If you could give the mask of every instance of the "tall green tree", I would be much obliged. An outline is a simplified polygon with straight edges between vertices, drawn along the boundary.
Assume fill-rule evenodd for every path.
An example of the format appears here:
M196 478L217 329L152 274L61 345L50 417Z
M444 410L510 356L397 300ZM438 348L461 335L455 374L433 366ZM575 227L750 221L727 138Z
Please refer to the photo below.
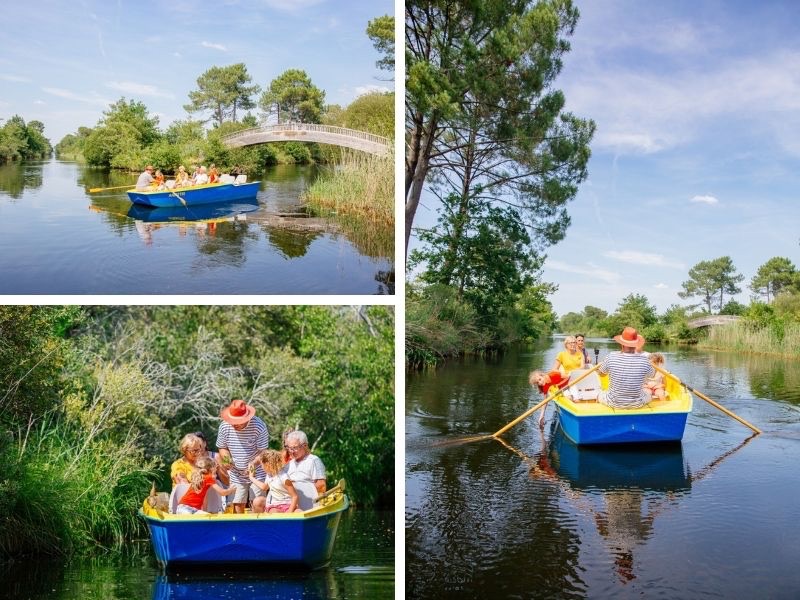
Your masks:
M268 119L274 116L278 123L320 123L323 112L325 93L314 85L305 71L297 69L289 69L276 78L272 80L268 89L264 92L259 101L259 105L265 112Z
M797 270L793 263L787 258L783 257L773 257L758 268L756 275L752 278L749 286L752 291L759 295L765 296L767 303L773 299L785 288L792 285L797 277Z
M724 299L726 294L733 295L742 291L737 284L744 280L744 275L738 274L730 256L724 256L719 258L707 261L701 261L691 268L689 272L689 279L682 283L683 290L677 294L682 298L700 297L708 310L711 314L713 307L720 308L725 304Z
M198 89L189 93L190 103L184 106L186 111L192 113L203 111L211 111L211 116L208 120L213 120L219 127L228 117L235 122L237 118L237 110L249 110L256 106L252 98L262 91L259 85L248 85L253 79L248 73L244 63L237 63L226 67L211 67L197 79Z
M607 327L606 333L610 336L616 335L620 333L624 327L629 326L633 327L640 331L649 326L657 323L658 319L657 312L655 306L650 303L647 297L641 294L629 294L619 304L616 311L606 319Z
M551 87L561 68L561 56L570 49L566 37L572 34L579 15L570 0L541 0L536 3L507 0L489 3L455 3L442 0L411 0L406 3L406 127L408 148L405 167L406 210L405 225L406 248L422 192L428 177L453 164L462 177L452 185L461 187L462 202L469 203L468 191L481 185L484 192L518 205L522 217L532 224L541 215L546 219L537 232L557 241L568 223L562 205L574 196L578 183L584 179L594 124L563 112L564 96Z
M381 70L394 71L395 63L395 20L394 16L385 15L369 21L366 32L376 49L382 55L381 59L376 62L376 66Z

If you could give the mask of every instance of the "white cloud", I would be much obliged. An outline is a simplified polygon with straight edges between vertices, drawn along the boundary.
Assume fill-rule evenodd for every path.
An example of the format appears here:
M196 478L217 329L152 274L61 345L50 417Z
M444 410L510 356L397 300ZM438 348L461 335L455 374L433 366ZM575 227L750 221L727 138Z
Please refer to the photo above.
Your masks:
M127 81L122 82L111 82L106 84L107 87L128 94L138 96L146 96L170 98L174 98L173 94L167 92L163 92L154 86L147 84L143 84Z
M546 263L546 268L566 272L601 280L608 283L617 283L621 278L621 274L600 268L590 263L585 266L572 265L558 260L548 260Z
M271 8L286 12L297 12L320 4L325 0L263 0L264 4Z
M719 200L715 197L711 195L697 195L691 198L691 202L696 203L705 203L711 205L718 204Z
M70 100L91 104L95 104L105 106L109 105L113 102L101 97L95 93L89 96L78 94L77 93L59 88L44 87L42 90L47 93L58 97Z
M356 97L371 93L378 92L389 92L393 90L385 86L370 84L361 86L357 86L355 89L355 93Z
M669 287L668 285L661 282L659 283L654 285L653 287L657 289L669 289Z
M45 105L47 104L43 101L38 99L34 101L35 106L36 105Z
M655 267L665 267L679 269L685 268L682 263L670 261L666 260L662 255L633 251L606 251L603 256L627 263Z
M30 83L31 79L25 77L13 75L4 74L0 74L0 79L11 82Z
M221 44L213 43L206 41L202 41L201 46L208 48L219 50L225 52L227 52L227 48L223 45Z

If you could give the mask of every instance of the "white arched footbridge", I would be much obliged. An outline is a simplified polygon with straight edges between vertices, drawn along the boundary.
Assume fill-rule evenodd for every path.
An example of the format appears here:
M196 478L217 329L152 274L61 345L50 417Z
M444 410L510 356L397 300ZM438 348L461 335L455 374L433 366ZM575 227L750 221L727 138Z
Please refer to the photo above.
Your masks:
M303 142L313 142L344 147L380 156L388 156L392 148L391 141L387 138L361 131L339 127L316 124L298 123L287 123L249 129L230 134L222 138L223 143L232 148L267 143L294 141Z

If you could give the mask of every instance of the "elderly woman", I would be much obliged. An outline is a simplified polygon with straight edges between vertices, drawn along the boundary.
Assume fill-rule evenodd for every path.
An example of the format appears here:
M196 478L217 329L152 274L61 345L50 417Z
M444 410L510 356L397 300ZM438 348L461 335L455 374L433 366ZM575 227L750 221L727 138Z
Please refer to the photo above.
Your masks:
M565 350L558 353L551 370L559 370L562 374L567 375L572 371L583 368L584 364L584 354L578 350L577 341L574 336L567 336L564 342Z
M171 467L171 475L173 487L180 483L189 483L192 471L196 466L196 461L200 458L207 455L206 447L204 441L192 432L184 436L179 445L179 449L182 455L178 460L174 461Z

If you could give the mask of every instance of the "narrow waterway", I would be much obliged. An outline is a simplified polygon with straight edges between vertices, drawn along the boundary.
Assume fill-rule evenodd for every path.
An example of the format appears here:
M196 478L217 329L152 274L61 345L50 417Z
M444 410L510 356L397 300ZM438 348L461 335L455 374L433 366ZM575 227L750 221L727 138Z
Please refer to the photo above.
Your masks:
M124 188L89 194L88 189L131 185L136 175L92 169L70 162L53 160L0 165L0 294L394 294L393 231L383 232L331 216L310 218L301 197L318 173L314 167L286 165L270 168L262 178L256 202L173 209L142 210L129 202Z
M312 571L299 569L269 568L232 569L228 567L205 566L201 569L162 571L155 561L149 542L128 545L124 553L102 554L96 558L76 560L67 562L55 559L28 560L0 565L0 597L36 600L145 600L162 600L182 598L231 600L265 598L280 600L344 600L364 598L386 600L394 599L394 513L355 508L344 514L340 522L330 566Z
M527 384L528 371L550 367L563 340L557 339L535 348L519 349L493 359L465 359L429 372L406 375L406 594L412 598L800 598L800 420L800 364L782 359L704 352L683 348L664 348L666 367L692 386L763 430L760 436L697 397L681 443L650 447L578 448L559 432L551 406L543 433L536 424L538 414L507 432L502 441L447 444L461 437L493 433L541 399ZM617 346L608 340L589 340L587 346L600 349L600 358Z

